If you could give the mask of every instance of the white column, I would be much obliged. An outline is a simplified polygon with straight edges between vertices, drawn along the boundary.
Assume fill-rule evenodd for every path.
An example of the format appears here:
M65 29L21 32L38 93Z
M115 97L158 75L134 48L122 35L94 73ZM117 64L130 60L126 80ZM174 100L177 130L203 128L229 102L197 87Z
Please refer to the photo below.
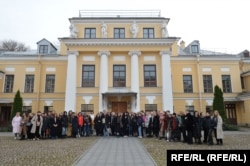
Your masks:
M161 57L162 75L162 100L163 108L162 108L164 111L169 110L172 114L173 112L173 98L172 85L171 68L170 55L168 51L161 51L160 53Z
M76 51L69 51L68 54L67 74L66 79L66 84L65 101L65 111L67 111L71 110L76 111L75 109L76 103L76 77L77 69L76 71L77 65L77 57L79 53Z
M131 99L131 108L132 112L139 112L140 110L140 101L139 84L139 71L138 56L142 55L140 51L130 51L129 54L131 57L131 91L136 93L136 98L134 95Z
M108 57L110 54L110 52L108 51L99 51L98 54L99 55L101 59L100 60L100 77L99 88L100 86L99 95L99 111L101 112L108 109L107 104L107 99L105 96L103 99L103 93L107 92L108 90Z

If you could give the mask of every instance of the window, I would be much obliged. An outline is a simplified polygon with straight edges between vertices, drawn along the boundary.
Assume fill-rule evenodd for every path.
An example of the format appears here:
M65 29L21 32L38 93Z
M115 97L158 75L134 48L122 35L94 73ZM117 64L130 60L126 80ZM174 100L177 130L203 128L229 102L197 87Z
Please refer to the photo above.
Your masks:
M55 84L55 75L46 75L45 91L47 93L53 93L54 92Z
M194 115L194 110L195 112L194 107L195 106L185 106L185 109L190 112L191 115Z
M43 54L47 54L48 52L48 45L40 45L39 48L39 53Z
M96 29L94 28L85 28L85 32L84 37L87 38L96 38Z
M191 52L194 53L199 53L199 49L198 45L192 45L191 48Z
M184 93L192 93L193 92L192 77L191 75L183 75L183 84L184 88L183 86L184 90Z
M53 110L53 106L44 106L44 113L52 112Z
M83 65L82 68L82 87L94 87L95 85L95 66L93 65Z
M6 75L5 77L5 81L4 92L7 93L12 93L13 91L14 77L14 75Z
M113 87L126 87L126 66L124 65L114 65L113 68Z
M246 51L243 53L245 58L249 58L249 53L250 52Z
M26 75L25 79L25 83L24 92L27 93L33 93L34 87L34 75Z
M213 107L211 106L206 106L206 112L208 112L212 113L213 109Z
M157 111L157 104L145 104L145 112Z
M125 38L125 29L123 28L114 28L114 38Z
M157 86L156 77L156 65L144 65L144 87L155 87Z
M94 105L92 104L81 104L81 112L92 112L90 113L94 112Z
M212 79L212 75L203 75L203 79L204 93L213 93L213 86Z
M226 93L231 93L232 92L231 85L231 80L230 75L222 75L222 80L223 92Z
M143 38L154 38L154 29L152 28L143 28Z
M32 111L32 106L23 106L23 112L27 113L31 113Z
M244 77L241 76L240 78L241 80L241 85L242 89L245 89Z

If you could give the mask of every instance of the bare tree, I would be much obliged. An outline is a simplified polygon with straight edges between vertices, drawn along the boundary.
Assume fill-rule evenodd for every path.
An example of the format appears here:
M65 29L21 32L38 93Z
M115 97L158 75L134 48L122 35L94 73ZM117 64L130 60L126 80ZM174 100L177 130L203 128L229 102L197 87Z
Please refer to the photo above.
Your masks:
M5 51L16 51L20 52L29 50L29 47L24 44L23 42L19 42L14 40L4 40L0 41L0 50Z

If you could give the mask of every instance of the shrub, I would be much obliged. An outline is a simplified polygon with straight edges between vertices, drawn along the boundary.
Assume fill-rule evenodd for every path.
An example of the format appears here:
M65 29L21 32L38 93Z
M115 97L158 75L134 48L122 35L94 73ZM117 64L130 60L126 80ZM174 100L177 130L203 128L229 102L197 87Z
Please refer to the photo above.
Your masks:
M228 131L238 131L239 129L240 128L236 125L225 123L223 125L223 130Z

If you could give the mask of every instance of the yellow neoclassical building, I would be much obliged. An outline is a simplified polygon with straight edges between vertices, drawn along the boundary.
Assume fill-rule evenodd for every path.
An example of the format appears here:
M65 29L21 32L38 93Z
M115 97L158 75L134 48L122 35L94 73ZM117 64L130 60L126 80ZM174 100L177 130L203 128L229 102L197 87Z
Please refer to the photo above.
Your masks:
M39 110L46 112L52 110L59 112L72 110L77 112L81 111L97 113L102 110L120 112L137 112L141 110L169 110L173 112L179 112L187 109L192 110L204 111L212 109L213 95L213 89L215 85L220 86L224 93L225 106L228 118L231 123L242 125L250 124L250 64L249 51L245 50L238 54L233 55L201 49L199 41L195 40L187 45L177 37L171 36L168 32L168 24L171 19L161 16L160 11L80 11L78 17L70 18L70 36L59 38L60 46L56 47L46 39L37 41L37 51L19 52L0 52L0 122L9 119L13 100L16 91L20 90L24 105L23 109L35 112Z

